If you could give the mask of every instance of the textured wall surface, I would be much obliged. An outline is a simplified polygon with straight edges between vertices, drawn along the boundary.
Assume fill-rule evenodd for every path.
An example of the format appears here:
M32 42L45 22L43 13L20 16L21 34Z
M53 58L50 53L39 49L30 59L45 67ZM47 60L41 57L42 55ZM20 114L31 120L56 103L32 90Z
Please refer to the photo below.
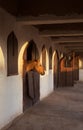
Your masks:
M0 63L3 61L4 62L1 67L3 68L3 71L0 67L0 128L4 127L7 124L20 114L23 112L23 84L22 75L22 71L19 71L18 75L12 76L7 76L7 38L9 34L10 34L13 30L17 38L18 42L18 56L22 57L17 61L19 62L18 66L18 70L20 70L20 65L22 61L23 52L21 55L20 55L20 51L23 46L26 42L28 42L33 39L35 42L38 48L40 56L41 56L41 54L42 46L45 45L48 53L49 46L52 45L50 39L42 38L39 35L37 29L34 29L36 28L30 26L26 28L21 25L18 25L15 18L6 12L4 10L0 9L0 46L2 51L3 57L2 61ZM48 70L48 66L46 66L47 68L46 73L45 75L40 77L40 99L44 98L45 97L50 93L53 91L53 80L52 75L54 74ZM1 57L0 59L1 61ZM21 68L22 70L22 67Z
M82 81L83 81L83 69L80 69L79 72L79 80Z

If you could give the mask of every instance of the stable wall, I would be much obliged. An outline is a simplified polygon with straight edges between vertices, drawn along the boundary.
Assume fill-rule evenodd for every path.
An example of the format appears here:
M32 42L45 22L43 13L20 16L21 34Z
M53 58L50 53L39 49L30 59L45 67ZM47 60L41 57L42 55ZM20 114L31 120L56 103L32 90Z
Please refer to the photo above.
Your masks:
M0 77L0 128L7 124L20 114L22 113L22 87L21 78L18 74L17 76L4 77Z
M38 48L40 55L41 53L41 49L44 44L45 44L46 47L48 47L51 45L52 45L50 39L42 38L39 35L37 29L34 28L30 26L28 27L24 27L21 25L20 25L17 23L15 18L6 12L2 9L0 9L0 46L2 50L4 59L4 61L3 72L1 68L0 71L0 129L6 125L23 112L23 87L22 72L19 68L20 68L20 64L18 65L18 70L20 70L18 74L18 75L11 76L7 76L7 39L8 35L12 32L12 30L14 31L16 36L18 40L18 57L20 52L20 51L25 42L27 42L33 39L35 42ZM51 69L49 72L48 67L46 73L44 76L40 76L40 99L41 99L45 97L53 91L53 75ZM48 42L49 42L49 46L48 46ZM18 62L20 62L19 59Z
M79 69L79 80L82 81L83 81L83 69Z
M53 81L53 74L52 70L49 70L49 74L45 74L44 76L40 76L40 99L42 99L47 96L52 92L53 92L54 88Z
M81 55L79 59L79 80L82 81L83 81L83 55Z

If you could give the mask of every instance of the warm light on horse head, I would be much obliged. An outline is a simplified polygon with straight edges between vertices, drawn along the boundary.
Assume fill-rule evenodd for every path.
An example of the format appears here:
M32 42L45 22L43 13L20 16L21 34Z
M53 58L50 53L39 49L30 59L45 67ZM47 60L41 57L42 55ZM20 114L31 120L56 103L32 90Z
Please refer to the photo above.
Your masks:
M46 74L45 73L44 67L38 62L38 64L36 64L35 68L37 72L41 74L42 75Z
M28 64L27 62L26 71L35 70L40 74L43 75L45 74L45 72L44 68L41 64L39 60L38 61L37 60L33 61L30 61Z

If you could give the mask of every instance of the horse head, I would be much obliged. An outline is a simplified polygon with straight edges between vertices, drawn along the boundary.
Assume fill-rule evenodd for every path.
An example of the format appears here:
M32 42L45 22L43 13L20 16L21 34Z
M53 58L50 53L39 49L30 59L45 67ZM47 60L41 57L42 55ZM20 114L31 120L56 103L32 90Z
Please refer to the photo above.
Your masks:
M43 66L41 64L39 60L35 61L35 70L42 75L46 74L45 73L45 70Z
M45 73L44 67L41 65L39 60L33 60L35 61L26 62L26 72L33 70L36 70L39 74L44 75Z

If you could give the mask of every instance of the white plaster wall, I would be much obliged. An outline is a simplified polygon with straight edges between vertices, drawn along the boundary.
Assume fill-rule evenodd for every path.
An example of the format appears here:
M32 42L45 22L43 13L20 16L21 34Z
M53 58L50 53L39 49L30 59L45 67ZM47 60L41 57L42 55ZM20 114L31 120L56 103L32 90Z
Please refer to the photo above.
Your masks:
M4 127L4 126L14 119L16 117L22 113L22 85L21 76L19 75L15 76L5 77L0 77L0 128Z
M23 112L23 91L22 78L21 74L14 76L8 76L7 78L7 38L9 34L10 34L12 30L14 31L16 36L18 40L18 46L19 44L18 52L18 56L19 54L21 49L24 43L33 39L37 46L39 50L40 55L41 53L42 47L45 43L46 47L49 47L51 44L52 46L50 39L40 37L37 30L33 27L29 26L28 27L24 27L21 25L20 25L17 23L15 18L6 12L4 10L0 9L0 46L1 46L4 57L4 72L2 75L0 71L0 129L10 122L11 121L16 117ZM45 97L53 91L53 77L52 70L49 71L47 68L47 71L45 75L44 76L40 76L40 99L44 98Z
M51 69L49 72L50 73L43 75L45 76L40 76L40 100L41 100L47 96L52 92L53 92L53 74Z
M83 69L79 69L79 80L82 81L83 81Z
M4 10L0 8L0 50L1 48L0 55L0 63L2 63L3 60L3 64L1 64L0 65L0 130L3 127L23 112L22 110L23 106L22 99L23 99L22 94L23 96L22 87L22 79L20 75L12 76L8 76L7 78L7 38L9 34L12 30L15 30L15 18L10 15L4 11ZM1 53L2 51L2 55Z
M53 70L49 70L49 87L48 91L49 89L49 93L53 92L54 88L53 79Z

